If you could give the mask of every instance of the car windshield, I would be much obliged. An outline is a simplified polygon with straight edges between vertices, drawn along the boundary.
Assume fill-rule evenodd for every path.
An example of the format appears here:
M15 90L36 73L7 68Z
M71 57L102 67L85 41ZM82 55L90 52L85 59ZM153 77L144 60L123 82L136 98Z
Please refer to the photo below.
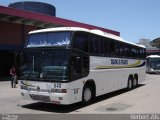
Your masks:
M155 69L156 70L160 70L160 58L151 58L151 63L150 61L151 68Z
M50 46L68 46L70 44L71 36L71 32L67 32L61 31L63 32L46 32L42 33L30 34L28 38L28 40L26 46L27 47L35 47Z
M33 50L24 50L22 59L21 64L22 64L21 69L21 79L26 79L43 80L47 79L52 80L67 80L68 78L68 67L69 55L69 51L67 50L51 49L45 50L39 49L35 50L31 49Z

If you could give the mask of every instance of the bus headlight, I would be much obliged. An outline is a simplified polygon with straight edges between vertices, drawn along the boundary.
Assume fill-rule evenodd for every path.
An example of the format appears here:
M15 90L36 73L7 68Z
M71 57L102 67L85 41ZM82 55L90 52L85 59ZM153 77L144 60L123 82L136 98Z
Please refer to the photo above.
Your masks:
M20 88L26 90L28 90L28 87L23 85L22 84Z
M51 89L51 93L67 93L67 89Z
M152 68L150 68L150 71L154 71L154 69Z

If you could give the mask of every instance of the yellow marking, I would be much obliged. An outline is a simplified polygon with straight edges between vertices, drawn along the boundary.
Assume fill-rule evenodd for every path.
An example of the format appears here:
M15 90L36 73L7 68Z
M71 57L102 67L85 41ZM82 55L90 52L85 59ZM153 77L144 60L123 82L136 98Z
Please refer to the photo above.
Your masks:
M24 81L24 82L26 85L30 85L28 81Z

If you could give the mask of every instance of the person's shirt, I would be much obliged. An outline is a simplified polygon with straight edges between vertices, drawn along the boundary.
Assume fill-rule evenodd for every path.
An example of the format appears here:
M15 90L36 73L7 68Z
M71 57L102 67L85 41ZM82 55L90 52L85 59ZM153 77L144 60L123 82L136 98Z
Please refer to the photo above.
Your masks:
M10 69L10 75L15 76L16 75L16 71L14 67Z

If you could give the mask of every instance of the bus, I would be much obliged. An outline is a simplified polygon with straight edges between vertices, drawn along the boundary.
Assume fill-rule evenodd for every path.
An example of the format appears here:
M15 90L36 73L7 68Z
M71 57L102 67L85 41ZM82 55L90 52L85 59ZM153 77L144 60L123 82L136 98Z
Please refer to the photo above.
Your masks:
M145 66L146 50L144 46L138 45L124 40L118 36L113 35L99 30L91 30L83 28L77 27L58 27L56 28L51 28L40 30L33 31L29 32L27 41L23 50L21 57L21 67L20 69L21 73L19 81L20 83L20 90L21 94L24 98L43 102L56 104L61 105L67 105L75 103L80 102L87 105L96 97L105 94L122 89L126 88L130 90L136 87L140 83L145 80L146 71Z
M146 61L146 72L149 73L160 73L160 55L149 55L151 56L147 56Z

